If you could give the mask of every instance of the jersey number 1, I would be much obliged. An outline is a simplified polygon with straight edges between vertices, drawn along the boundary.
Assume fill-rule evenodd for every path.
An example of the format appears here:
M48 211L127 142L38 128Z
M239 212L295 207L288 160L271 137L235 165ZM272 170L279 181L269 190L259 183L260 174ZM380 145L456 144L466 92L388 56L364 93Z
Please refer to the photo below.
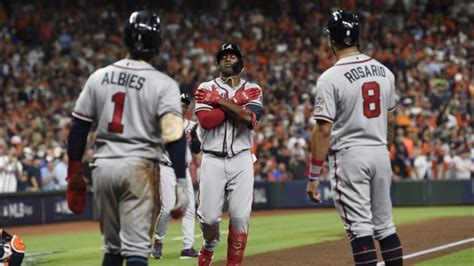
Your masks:
M117 92L119 93L115 93L112 97L112 101L115 103L113 115L112 122L108 123L108 130L109 132L118 133L123 133L124 125L120 122L122 122L122 118L124 105L125 97L126 94L122 92Z
M380 95L380 88L378 83L374 81L370 82L367 82L362 85L362 94L364 102L363 103L363 107L364 115L368 118L372 118L377 117L379 116L381 112Z

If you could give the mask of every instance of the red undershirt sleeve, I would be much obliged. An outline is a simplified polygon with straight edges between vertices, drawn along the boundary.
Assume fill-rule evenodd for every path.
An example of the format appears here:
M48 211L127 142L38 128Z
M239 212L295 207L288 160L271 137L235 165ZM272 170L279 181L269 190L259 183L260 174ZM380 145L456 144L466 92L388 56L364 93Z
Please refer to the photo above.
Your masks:
M216 109L197 111L196 115L202 128L206 129L207 130L214 128L220 125L225 121L226 117L224 111L218 108L214 108Z

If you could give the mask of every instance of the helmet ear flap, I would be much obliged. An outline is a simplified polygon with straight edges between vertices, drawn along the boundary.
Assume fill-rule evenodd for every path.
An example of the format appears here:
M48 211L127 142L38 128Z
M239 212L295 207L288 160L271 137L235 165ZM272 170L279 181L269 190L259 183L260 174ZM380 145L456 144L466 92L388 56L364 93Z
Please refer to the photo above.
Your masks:
M243 58L238 58L238 60L234 65L233 63L232 68L233 70L235 75L240 73L244 68L244 65Z

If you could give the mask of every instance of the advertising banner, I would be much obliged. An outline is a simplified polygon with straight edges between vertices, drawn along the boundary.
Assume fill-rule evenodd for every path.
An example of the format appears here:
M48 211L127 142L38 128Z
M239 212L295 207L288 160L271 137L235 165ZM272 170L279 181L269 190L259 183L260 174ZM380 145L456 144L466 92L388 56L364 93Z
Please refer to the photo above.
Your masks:
M64 221L87 220L92 219L92 212L90 206L90 194L86 203L86 208L83 214L79 215L75 215L69 210L65 196L65 195L61 194L59 195L48 195L44 197L44 203L45 223L48 223Z
M42 223L42 208L43 202L42 197L4 197L0 196L0 227L15 226L19 225L32 224L38 224Z
M281 207L288 208L293 208L316 207L329 207L334 206L330 185L329 181L321 181L320 186L321 199L321 203L316 204L309 199L306 192L307 181L294 181L290 182L284 183L283 206Z
M266 182L255 182L254 185L253 198L253 202L252 209L256 210L259 209L269 209L273 206L271 205L272 201L272 196L270 183Z

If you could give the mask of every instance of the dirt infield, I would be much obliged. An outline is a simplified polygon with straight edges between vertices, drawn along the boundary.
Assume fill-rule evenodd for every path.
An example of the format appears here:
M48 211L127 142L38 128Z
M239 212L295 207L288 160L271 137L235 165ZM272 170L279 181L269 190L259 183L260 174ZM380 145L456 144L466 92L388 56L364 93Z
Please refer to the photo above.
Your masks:
M474 237L474 225L472 217L453 217L420 222L398 227L405 255L432 248L465 239ZM353 265L349 242L345 240L332 241L289 249L264 253L252 256L246 257L244 261L246 265L342 265ZM405 265L410 265L418 262L449 254L470 247L474 247L474 243L472 242L466 244L413 258L405 261ZM379 252L379 261L381 259Z
M474 223L472 217L451 217L449 218L437 219L404 225L398 227L405 255L436 247L461 240L474 237ZM311 245L302 246L294 248L269 252L246 257L244 261L246 265L353 265L350 246L341 232L342 240L332 241ZM21 226L17 227L3 228L6 230L22 236L47 235L57 234L68 232L99 231L99 226L97 222L88 221L84 222L73 222L43 225ZM445 255L470 247L474 247L474 243L472 242L466 244L409 259L404 263L407 265ZM299 213L311 211L307 209L300 210L257 211L252 214L253 217L275 215L281 215L289 213ZM222 262L214 265L223 265Z

